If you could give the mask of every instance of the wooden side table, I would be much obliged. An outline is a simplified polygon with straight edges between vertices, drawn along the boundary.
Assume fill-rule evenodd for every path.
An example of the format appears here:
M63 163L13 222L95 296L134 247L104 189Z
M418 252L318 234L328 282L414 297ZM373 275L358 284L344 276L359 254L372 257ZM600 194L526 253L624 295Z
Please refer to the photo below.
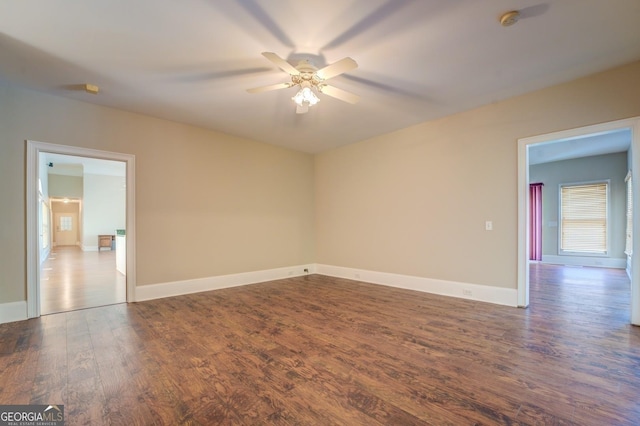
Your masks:
M107 248L111 249L112 245L112 240L114 239L114 235L98 235L98 241L99 239L98 247L98 251L100 251L102 247L103 248Z

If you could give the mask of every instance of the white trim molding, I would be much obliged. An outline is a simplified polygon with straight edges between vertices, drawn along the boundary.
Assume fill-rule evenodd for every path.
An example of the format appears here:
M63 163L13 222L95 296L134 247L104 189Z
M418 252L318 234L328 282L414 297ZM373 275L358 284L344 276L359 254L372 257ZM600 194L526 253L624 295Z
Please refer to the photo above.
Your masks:
M347 279L399 288L508 306L517 307L517 290L513 289L469 283L464 283L412 276L319 264L302 265L225 275L146 285L135 287L135 301L139 302L253 284L257 284L281 279L292 278L316 273L322 275ZM27 301L0 304L0 323L27 320Z
M5 323L27 320L27 301L20 301L18 302L12 302L0 304L0 324Z
M541 263L575 266L598 267L622 269L625 269L627 262L625 258L611 258L591 256L579 256L557 255L543 255L542 258Z
M265 270L209 277L179 281L138 286L136 289L135 301L143 301L208 291L253 284L276 280L280 279L291 278L315 273L315 265L311 264Z
M318 264L316 268L316 273L323 275L354 280L435 294L452 297L461 298L507 306L517 307L517 289L506 288L469 283L465 283L397 274Z

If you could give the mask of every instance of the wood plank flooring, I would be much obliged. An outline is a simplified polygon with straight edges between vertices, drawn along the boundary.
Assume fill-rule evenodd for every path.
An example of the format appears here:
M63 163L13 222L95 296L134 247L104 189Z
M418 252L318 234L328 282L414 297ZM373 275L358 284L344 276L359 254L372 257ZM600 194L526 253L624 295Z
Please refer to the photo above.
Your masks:
M209 425L221 424L336 425L637 425L640 420L640 329L629 325L629 283L624 271L532 265L531 308L518 309L315 275L133 304L123 304L45 316L22 322L0 325L0 404L64 404L67 424L161 425L180 424Z
M99 252L84 252L77 246L59 246L54 248L42 266L40 282L41 310L42 315L126 302L126 277L116 270L115 251L103 250Z

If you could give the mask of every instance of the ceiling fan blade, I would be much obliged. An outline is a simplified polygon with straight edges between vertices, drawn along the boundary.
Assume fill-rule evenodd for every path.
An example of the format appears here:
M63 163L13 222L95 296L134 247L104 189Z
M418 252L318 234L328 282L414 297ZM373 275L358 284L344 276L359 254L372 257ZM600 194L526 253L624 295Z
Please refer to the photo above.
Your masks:
M262 52L263 56L272 62L281 69L291 75L299 75L300 73L295 67L282 58L276 54L272 52Z
M346 57L317 71L316 74L320 79L325 80L336 76L346 72L354 69L358 66L355 60L349 57Z
M349 103L354 104L358 102L360 98L359 96L333 86L323 85L318 88L322 93L327 95Z
M275 90L287 88L291 87L294 83L278 83L280 84L276 84L265 86L249 89L247 89L247 92L252 93L258 93Z
M308 106L304 105L297 105L296 109L296 113L299 114L303 114L308 112L309 108Z

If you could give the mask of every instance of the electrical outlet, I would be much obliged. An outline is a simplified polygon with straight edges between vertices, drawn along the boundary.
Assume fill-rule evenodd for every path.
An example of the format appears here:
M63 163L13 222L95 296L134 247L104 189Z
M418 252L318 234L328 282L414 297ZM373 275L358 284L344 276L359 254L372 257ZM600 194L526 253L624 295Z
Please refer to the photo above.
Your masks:
M485 230L489 231L493 230L493 226L492 221L486 221L485 224Z
M472 296L472 291L468 289L463 289L462 293L463 293L464 296Z

